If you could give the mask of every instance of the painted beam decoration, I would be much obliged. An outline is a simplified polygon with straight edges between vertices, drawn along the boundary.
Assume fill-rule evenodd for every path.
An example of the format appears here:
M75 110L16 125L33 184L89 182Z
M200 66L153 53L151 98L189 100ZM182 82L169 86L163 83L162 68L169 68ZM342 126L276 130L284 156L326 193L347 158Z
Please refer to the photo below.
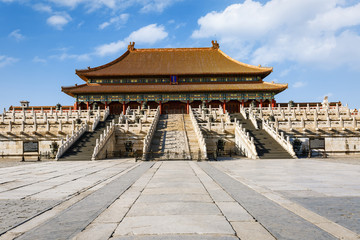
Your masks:
M265 92L267 93L221 93L217 94L211 93L180 94L153 94L145 95L147 94L119 95L82 95L78 96L78 102L121 102L125 101L128 102L135 101L133 102L162 101L198 101L196 100L205 101L209 101L218 100L222 101L239 100L270 100L274 99L275 93L271 93Z

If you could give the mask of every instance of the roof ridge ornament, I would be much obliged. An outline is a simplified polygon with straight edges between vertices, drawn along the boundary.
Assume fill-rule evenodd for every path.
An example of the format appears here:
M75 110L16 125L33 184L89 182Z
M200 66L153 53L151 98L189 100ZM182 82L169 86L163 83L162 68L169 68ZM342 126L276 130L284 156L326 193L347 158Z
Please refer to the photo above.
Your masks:
M212 48L215 49L219 49L219 47L220 47L218 42L216 41L218 40L213 41L215 40L212 40Z
M128 46L128 50L131 51L133 51L135 49L134 44L135 46L135 42L130 42Z

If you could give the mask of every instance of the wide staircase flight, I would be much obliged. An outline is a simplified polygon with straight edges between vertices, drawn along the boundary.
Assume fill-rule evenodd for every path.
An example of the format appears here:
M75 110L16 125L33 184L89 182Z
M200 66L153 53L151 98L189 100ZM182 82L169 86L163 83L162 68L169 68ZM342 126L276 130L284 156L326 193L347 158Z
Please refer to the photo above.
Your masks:
M91 160L95 145L96 145L96 141L104 131L106 128L115 117L114 115L109 115L105 121L100 121L95 130L92 132L89 131L84 133L61 157L58 161L87 161Z
M254 143L259 157L261 159L289 159L293 157L275 140L263 129L256 129L252 123L250 119L244 119L242 115L241 114L237 114L233 116L236 117L242 125L249 133L254 139Z
M161 115L152 141L149 155L151 160L189 160L194 158L199 150L196 136L192 126L192 124L188 115L178 114L165 114Z

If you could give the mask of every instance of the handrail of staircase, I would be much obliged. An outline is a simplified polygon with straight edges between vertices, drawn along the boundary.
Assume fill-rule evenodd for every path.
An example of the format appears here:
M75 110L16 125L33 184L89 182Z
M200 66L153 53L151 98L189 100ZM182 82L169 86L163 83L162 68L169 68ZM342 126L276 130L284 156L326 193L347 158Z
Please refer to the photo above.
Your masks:
M191 152L189 144L189 138L188 138L186 126L185 121L184 114L182 114L182 120L184 131L185 147L186 151L187 150L189 154L189 159L191 159Z
M247 119L247 117L245 109L243 106L240 106L240 112L244 119Z
M104 122L110 114L110 109L108 106L105 110L104 119L103 118Z
M111 137L115 130L115 120L112 120L112 121L109 126L107 126L103 133L103 135L102 133L98 139L96 139L96 145L95 145L91 160L93 161L96 160L99 153L105 145L110 137Z
M158 106L153 120L147 133L143 141L144 141L143 148L143 154L142 159L145 160L147 159L147 153L149 152L152 138L153 138L156 128L157 125L159 120L160 114L160 107Z
M198 140L199 146L202 151L202 155L204 160L208 159L207 158L207 150L205 140L202 133L201 129L200 129L196 119L193 113L191 106L189 106L189 112L190 118L192 122L194 130L196 134Z
M257 122L256 117L253 111L251 110L249 110L249 119L250 119L252 123L255 128L255 129L259 129L258 123Z
M241 126L237 121L235 128L235 139L236 147L247 157L251 159L255 159L259 158L256 149L254 142L254 138L249 136L249 132L246 132L246 130L242 128L242 124Z
M262 120L262 125L264 130L274 139L290 154L293 158L297 158L292 145L290 141L290 137L288 136L285 137L282 131L279 135L279 133L278 129L274 127L275 126L269 124L268 120Z
M70 138L67 134L66 139L66 141L62 140L61 140L62 142L60 146L56 155L55 160L58 161L61 156L80 138L87 130L88 132L88 124L82 124L80 128L77 132L73 131L73 133L71 137Z
M97 114L94 121L92 125L92 130L91 128L92 132L94 132L96 128L99 123L101 118L100 114Z

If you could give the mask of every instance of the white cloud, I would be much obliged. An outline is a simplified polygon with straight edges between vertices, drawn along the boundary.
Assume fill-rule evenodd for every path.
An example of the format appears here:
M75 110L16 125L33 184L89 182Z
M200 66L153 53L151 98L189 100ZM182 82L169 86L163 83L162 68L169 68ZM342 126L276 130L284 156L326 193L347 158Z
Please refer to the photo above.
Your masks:
M20 60L16 58L15 58L2 55L0 55L0 68L1 68L14 63Z
M64 6L74 8L78 5L82 3L86 3L88 1L84 0L50 0L50 2L52 2L60 6Z
M193 32L192 38L208 38L217 39L231 51L233 56L248 59L254 64L268 65L270 63L288 61L309 64L316 64L326 67L346 65L360 65L360 50L355 47L360 38L358 31L354 27L360 27L360 3L353 4L347 3L343 0L271 0L263 4L255 0L247 0L243 3L230 5L222 12L210 12L198 20L199 28Z
M115 25L117 29L118 28L125 24L127 21L130 15L124 13L119 16L111 18L110 20L99 25L99 29L101 29L101 30L111 25Z
M36 63L47 63L47 60L45 59L43 59L37 56L35 56L32 61Z
M17 29L13 31L9 34L9 37L13 38L17 41L20 41L26 38L20 33L20 29Z
M308 84L306 82L298 81L299 82L295 82L293 86L295 88L300 88L305 86Z
M68 60L69 59L73 59L77 61L89 61L91 58L90 54L73 54L63 53L59 55L54 55L49 58L51 58L56 59L62 61Z
M146 1L142 1L144 5L141 10L141 12L163 12L165 8L169 7L172 4L180 0L148 0Z
M71 17L66 13L59 13L52 16L47 19L47 24L54 27L59 30L62 30L65 25L70 21L71 21Z
M144 27L131 33L128 37L123 40L119 40L119 41L106 44L96 47L95 52L96 55L103 56L114 54L119 52L120 50L125 48L129 42L143 43L148 44L153 44L164 39L168 36L168 34L165 30L164 26L155 24L151 24L149 25Z
M174 3L183 0L48 0L58 6L67 7L74 9L80 5L83 5L91 11L93 11L102 8L107 8L113 10L125 9L131 6L136 6L140 5L141 9L140 12L161 12L168 7Z
M164 25L151 24L149 25L144 27L139 29L139 30L132 32L126 39L127 41L131 41L141 43L154 44L154 43L164 39L168 36L168 34L165 30Z
M110 55L118 52L122 49L126 47L126 42L121 40L120 41L114 42L107 44L106 44L96 47L95 51L97 55L102 56Z
M53 11L51 7L51 6L40 3L33 5L33 9L39 12L41 12L52 13Z

